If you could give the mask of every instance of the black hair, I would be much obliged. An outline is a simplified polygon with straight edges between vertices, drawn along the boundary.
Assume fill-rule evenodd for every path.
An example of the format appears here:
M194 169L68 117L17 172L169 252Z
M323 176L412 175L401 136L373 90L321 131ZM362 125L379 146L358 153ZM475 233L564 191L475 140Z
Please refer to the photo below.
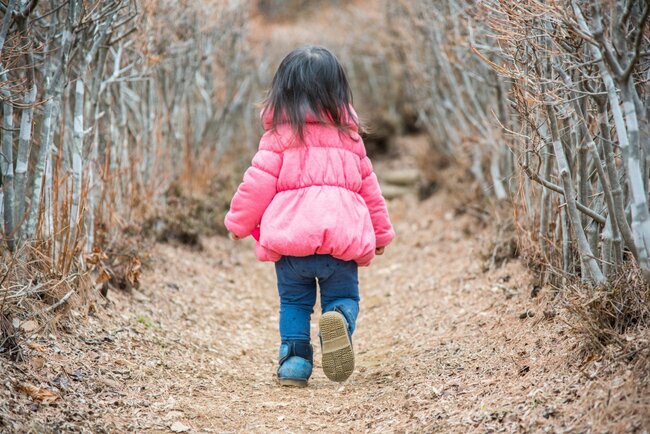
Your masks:
M360 129L359 121L352 111L351 105L353 101L352 95L345 72L335 55L322 46L307 45L292 51L283 59L273 79L271 90L263 104L264 113L270 110L273 114L272 125L274 129L286 119L290 124L295 133L303 140L307 113L312 112L321 123L331 123L342 131L349 132L349 123L353 123Z

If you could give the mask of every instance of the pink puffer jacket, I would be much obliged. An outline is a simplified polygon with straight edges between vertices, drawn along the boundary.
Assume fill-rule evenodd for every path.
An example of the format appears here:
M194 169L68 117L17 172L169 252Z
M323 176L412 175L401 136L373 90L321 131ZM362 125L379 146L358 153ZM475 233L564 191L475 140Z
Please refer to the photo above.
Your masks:
M259 238L256 245L256 256L263 261L277 261L283 256L306 256L314 254L328 254L343 260L353 260L362 266L369 265L375 254L375 248L388 245L395 235L379 185L356 125L350 121L351 133L341 132L331 124L320 124L314 115L307 116L303 143L296 139L291 126L285 121L272 130L272 113L267 113L262 120L266 131L260 142L259 149L232 200L230 209L225 218L225 225L229 231L242 238L252 234L259 226Z

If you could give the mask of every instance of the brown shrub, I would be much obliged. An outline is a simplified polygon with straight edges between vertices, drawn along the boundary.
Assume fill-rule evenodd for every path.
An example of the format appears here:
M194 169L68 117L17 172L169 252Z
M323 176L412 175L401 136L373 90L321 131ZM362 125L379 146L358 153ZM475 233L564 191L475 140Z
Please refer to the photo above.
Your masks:
M153 211L153 215L146 219L143 225L143 233L154 238L157 242L168 242L177 243L201 249L200 236L221 235L226 235L227 231L223 223L224 216L229 208L230 196L236 185L233 177L215 178L204 191L193 191L176 182L168 190L165 196L166 202L164 206Z
M621 271L611 285L605 287L593 288L576 283L567 286L563 293L567 310L575 316L575 321L570 324L574 330L585 337L587 348L601 350L607 345L614 344L633 358L639 353L650 349L647 331L650 324L650 288L643 280L638 270L629 268Z

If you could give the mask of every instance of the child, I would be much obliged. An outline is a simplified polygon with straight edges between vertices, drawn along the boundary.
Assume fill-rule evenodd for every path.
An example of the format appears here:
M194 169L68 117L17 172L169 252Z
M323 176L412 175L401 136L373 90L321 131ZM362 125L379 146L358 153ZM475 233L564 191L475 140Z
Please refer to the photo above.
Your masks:
M310 319L316 299L316 283L320 287L322 311L320 330L323 371L331 381L345 381L354 370L354 355L351 339L359 309L358 266L368 266L375 255L380 255L395 236L379 186L359 133L359 121L352 106L352 95L343 69L334 55L322 46L307 46L291 51L281 62L260 115L266 132L261 139L259 149L232 200L225 224L234 240L253 235L256 239L256 254L259 260L275 262L280 300L280 327L281 342L277 375L281 385L305 387L312 372L313 351L310 341Z

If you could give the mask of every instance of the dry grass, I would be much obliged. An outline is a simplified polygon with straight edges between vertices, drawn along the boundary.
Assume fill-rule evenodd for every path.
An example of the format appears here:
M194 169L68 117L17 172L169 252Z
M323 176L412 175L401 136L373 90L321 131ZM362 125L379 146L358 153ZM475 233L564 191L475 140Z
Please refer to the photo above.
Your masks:
M506 202L494 202L490 204L490 210L486 214L491 222L492 231L485 241L480 255L484 262L483 269L487 271L501 267L507 262L520 256L520 247L518 241L513 217L511 204Z
M56 262L48 257L39 247L27 244L22 246L12 257L6 257L4 261L0 286L0 354L4 353L12 360L17 361L22 359L24 334L41 331L50 331L56 328L58 321L67 315L72 306L85 303L91 298L89 280L86 274L79 272L78 264L72 264L70 271L64 274L56 270Z
M584 357L590 357L594 354L605 356L617 361L628 363L646 378L650 375L650 338L648 332L650 328L650 289L640 275L639 270L629 270L621 272L610 286L601 288L592 288L577 284L570 285L562 293L566 308L571 315L567 323L582 338Z
M168 190L165 196L165 205L150 212L151 216L146 219L143 225L144 233L151 236L158 242L176 242L193 247L200 248L200 238L204 236L228 234L223 223L223 218L229 207L231 192L235 189L232 185L234 177L224 179L214 179L205 191L188 190L177 183L173 184Z
M138 290L109 292L108 302L72 322L54 337L33 333L28 336L23 364L0 366L0 373L13 379L0 404L4 430L11 432L48 432L83 429L93 432L169 432L171 427L187 427L190 432L233 431L276 432L280 431L377 432L642 432L647 423L648 386L631 370L623 358L619 363L603 357L584 358L578 352L583 340L566 325L572 318L547 287L533 298L531 277L522 262L515 259L485 273L478 256L493 227L475 212L456 212L467 205L444 186L430 199L420 204L413 195L392 202L390 207L399 237L370 268L361 270L362 302L355 343L359 368L343 386L325 380L316 348L316 369L309 387L303 390L281 389L274 379L278 341L277 322L278 303L272 265L255 261L250 241L235 244L221 237L205 238L203 252L168 243L154 245ZM522 311L533 314L520 319Z
M643 279L637 267L630 260L623 265L607 287L595 288L580 281L578 276L564 274L557 256L549 257L540 251L537 232L530 230L540 224L519 204L502 203L491 204L489 213L492 222L485 236L480 256L484 261L484 271L488 272L506 265L518 256L530 274L530 298L539 298L542 311L537 313L536 321L558 320L565 325L568 335L575 338L575 356L580 366L591 366L595 369L588 377L594 380L603 381L601 377L623 375L630 378L623 389L616 391L631 396L641 396L649 390L650 364L650 289ZM561 246L557 240L547 240L551 247L561 254ZM521 318L528 318L531 314L526 310L521 313ZM572 257L572 267L579 265L579 259ZM620 410L630 416L629 410ZM506 297L513 296L506 291ZM614 380L620 385L622 380ZM599 423L607 423L601 419Z
M521 260L514 259L485 271L480 254L496 230L485 209L466 199L475 190L443 183L437 193L423 203L412 194L389 204L399 237L370 269L361 270L362 304L355 341L359 370L342 386L328 382L320 370L319 355L310 387L300 391L281 389L274 380L277 345L277 297L272 266L255 261L250 241L234 244L222 237L204 238L201 252L175 243L156 244L143 259L143 274L130 292L109 290L106 298L74 310L72 321L62 320L57 334L32 331L22 334L24 362L0 365L0 374L12 379L0 402L0 427L7 432L49 432L84 429L91 432L148 431L168 432L173 427L186 427L191 431L295 431L364 432L408 431L469 432L641 432L647 424L648 385L640 364L648 356L640 350L631 358L610 339L601 352L583 352L585 338L574 328L576 316L549 287L535 290L535 280ZM402 163L411 167L427 140L405 137L403 146L414 151L403 157ZM629 324L623 333L641 342L643 327ZM439 174L442 181L462 176L453 165ZM100 254L88 263L111 265L107 258ZM395 161L379 161L376 169L395 168ZM97 265L93 277L102 275Z

